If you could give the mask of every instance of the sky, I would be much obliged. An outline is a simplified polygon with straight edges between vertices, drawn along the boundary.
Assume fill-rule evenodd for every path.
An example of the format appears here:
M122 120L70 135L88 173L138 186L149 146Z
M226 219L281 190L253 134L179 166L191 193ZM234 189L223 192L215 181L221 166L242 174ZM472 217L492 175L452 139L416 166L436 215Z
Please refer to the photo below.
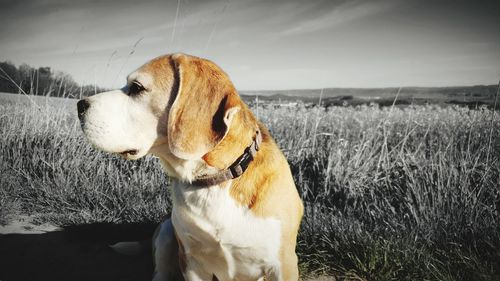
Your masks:
M0 0L0 61L9 61L17 65L26 63L35 67L48 66L52 69L69 73L76 82L115 89L124 85L127 74L154 57L167 53L182 52L210 59L224 69L239 90L265 90L346 87L456 86L486 84L496 84L500 78L500 0L471 1L451 0L299 0L295 1L275 0L166 0L159 1L118 0Z

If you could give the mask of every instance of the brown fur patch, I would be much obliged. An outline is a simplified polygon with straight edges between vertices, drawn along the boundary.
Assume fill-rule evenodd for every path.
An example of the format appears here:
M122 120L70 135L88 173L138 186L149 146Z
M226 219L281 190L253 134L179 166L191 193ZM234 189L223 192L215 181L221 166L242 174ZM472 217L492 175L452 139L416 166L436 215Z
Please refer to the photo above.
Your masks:
M200 157L215 147L223 138L227 130L224 126L223 114L216 115L219 111L224 112L237 105L237 94L233 85L223 71L210 61L180 54L173 57L179 77L179 91L176 98L171 107L168 120L169 143L172 153L178 157L186 159ZM224 100L223 109L219 108Z
M233 85L225 73L213 63L207 60L182 54L176 54L155 59L140 69L154 75L157 99L162 101L163 106L162 124L166 124L165 132L168 136L169 151L179 158L187 159L201 157L208 165L224 170L235 161L251 143L257 129L262 132L262 144L254 159L242 176L222 185L221 188L229 188L230 196L241 205L247 207L258 217L273 217L281 221L281 242L280 255L284 280L298 280L297 261L295 251L296 239L303 211L303 206L295 186L288 163L264 125L260 124L248 107L238 95ZM183 246L179 240L179 263L184 272L187 264ZM235 112L231 120L226 119L228 112ZM162 108L154 108L155 112L160 112ZM239 107L238 111L231 110Z

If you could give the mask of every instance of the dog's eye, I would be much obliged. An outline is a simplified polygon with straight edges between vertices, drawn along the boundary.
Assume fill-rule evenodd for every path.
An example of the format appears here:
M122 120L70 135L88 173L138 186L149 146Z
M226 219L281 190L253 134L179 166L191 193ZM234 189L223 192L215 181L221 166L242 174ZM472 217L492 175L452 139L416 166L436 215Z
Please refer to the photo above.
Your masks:
M135 81L134 82L133 81L129 87L129 95L133 96L138 94L145 90L145 89L139 82Z

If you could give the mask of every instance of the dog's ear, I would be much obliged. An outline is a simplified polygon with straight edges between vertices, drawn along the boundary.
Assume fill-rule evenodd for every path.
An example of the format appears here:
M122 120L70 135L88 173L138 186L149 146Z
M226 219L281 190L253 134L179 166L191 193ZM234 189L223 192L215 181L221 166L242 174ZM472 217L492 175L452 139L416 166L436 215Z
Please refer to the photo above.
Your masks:
M167 131L170 151L176 156L183 159L198 159L211 150L223 139L229 129L234 117L240 110L239 102L235 88L225 73L213 63L207 60L182 54L172 55L178 83L178 91L169 111Z

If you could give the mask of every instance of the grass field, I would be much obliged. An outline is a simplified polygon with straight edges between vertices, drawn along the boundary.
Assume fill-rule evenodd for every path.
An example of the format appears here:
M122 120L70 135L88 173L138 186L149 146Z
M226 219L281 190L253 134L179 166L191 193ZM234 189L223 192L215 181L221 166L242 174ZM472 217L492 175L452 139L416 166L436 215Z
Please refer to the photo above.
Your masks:
M288 159L300 193L305 202L306 210L299 238L298 252L303 273L325 274L353 280L500 280L500 115L485 107L474 110L454 106L445 108L429 105L400 108L381 108L374 106L316 108L253 108L254 112L268 127ZM156 221L170 209L169 182L155 159L151 157L131 162L94 150L83 138L76 116L75 101L38 98L30 101L25 97L2 95L0 99L0 222L6 223L19 214L35 216L39 222L51 222L61 225L101 222L133 222Z

